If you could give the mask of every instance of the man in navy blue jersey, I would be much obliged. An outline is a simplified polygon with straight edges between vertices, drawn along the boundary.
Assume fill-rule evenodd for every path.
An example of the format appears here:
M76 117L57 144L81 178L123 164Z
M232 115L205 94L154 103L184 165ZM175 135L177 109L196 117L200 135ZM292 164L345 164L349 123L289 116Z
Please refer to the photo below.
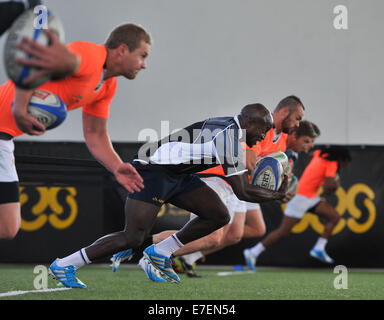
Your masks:
M179 283L180 279L171 266L171 255L185 244L205 236L229 223L228 210L215 191L208 187L195 173L222 164L226 179L239 199L252 202L260 202L283 199L288 185L286 177L279 191L269 190L249 184L248 172L245 166L244 152L241 141L251 146L265 138L265 133L273 127L273 119L269 110L260 104L251 104L244 107L239 115L232 117L211 118L191 125L153 144L147 144L140 149L133 165L144 180L145 189L128 195L125 206L125 230L102 237L91 245L76 252L67 257L55 260L50 267L50 272L66 286L85 288L84 284L74 276L76 269L97 259L110 256L115 253L128 248L138 248L148 235L163 204L169 203L196 214L197 218L192 220L176 233L155 245L150 246L144 250L144 258L139 262L150 280L162 282L169 281Z

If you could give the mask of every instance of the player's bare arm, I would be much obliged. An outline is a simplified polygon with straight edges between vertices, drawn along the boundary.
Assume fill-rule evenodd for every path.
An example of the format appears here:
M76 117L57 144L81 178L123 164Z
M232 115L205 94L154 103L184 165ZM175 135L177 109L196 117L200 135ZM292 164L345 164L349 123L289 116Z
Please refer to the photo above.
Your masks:
M252 171L255 166L256 163L258 159L258 157L256 152L252 150L246 149L246 166L248 170Z
M288 177L285 175L282 183L280 187L277 191L268 190L268 189L249 184L248 177L248 173L241 175L236 175L229 177L225 179L231 186L234 192L239 199L244 201L251 202L257 202L257 203L275 200L280 200L285 197L288 186Z
M88 147L93 156L111 172L114 174L118 182L122 185L131 193L138 191L143 187L143 180L132 165L128 163L124 163L119 156L114 150L107 131L107 119L97 117L84 113L83 114L83 133Z

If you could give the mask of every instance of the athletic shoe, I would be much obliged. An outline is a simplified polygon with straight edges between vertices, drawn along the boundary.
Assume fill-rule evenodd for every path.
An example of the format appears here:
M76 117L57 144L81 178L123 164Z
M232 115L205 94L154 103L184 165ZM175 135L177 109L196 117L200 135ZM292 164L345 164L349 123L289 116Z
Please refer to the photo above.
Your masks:
M128 250L121 251L113 255L114 256L110 259L112 263L111 264L111 265L113 272L119 271L118 270L121 262L126 260L128 261L132 259L133 255L133 250L131 249L126 249Z
M197 278L201 278L201 276L197 274L196 274L194 266L187 263L183 257L182 256L174 259L180 260L179 261L188 277Z
M86 288L86 285L79 280L75 275L77 271L74 267L75 266L71 265L63 267L59 267L56 263L58 259L57 259L50 265L49 270L49 274L55 279L61 282L64 286L72 288Z
M254 257L250 251L250 249L246 249L244 250L243 251L243 255L247 265L250 270L255 271L256 269L256 257Z
M167 282L167 280L163 279L160 274L159 270L154 267L149 261L149 260L143 257L140 260L138 265L144 270L150 280L156 282Z
M325 251L326 250L322 250L312 249L310 252L310 254L312 257L317 259L325 263L331 264L335 262L334 261L331 257L329 257Z
M172 262L171 258L161 255L155 252L154 245L151 245L145 249L143 253L145 258L149 260L149 261L155 268L159 270L161 275L171 282L180 283L180 280L178 276L174 271L172 267Z

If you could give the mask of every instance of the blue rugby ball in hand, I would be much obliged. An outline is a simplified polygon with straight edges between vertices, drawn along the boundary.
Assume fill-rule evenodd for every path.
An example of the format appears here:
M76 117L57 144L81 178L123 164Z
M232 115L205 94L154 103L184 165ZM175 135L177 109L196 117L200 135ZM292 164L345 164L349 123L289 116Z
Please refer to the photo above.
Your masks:
M28 108L28 113L34 117L41 123L49 130L57 127L66 119L67 113L66 105L63 102L58 96L47 90L35 89L29 103Z
M51 45L49 37L43 32L45 28L49 29L55 32L61 42L64 42L65 38L64 29L62 24L58 17L54 16L50 10L49 10L44 6L36 6L34 11L33 9L27 10L16 19L9 30L7 38L4 47L3 56L5 69L9 78L14 82L16 86L25 89L34 89L51 79L50 75L41 76L27 84L23 81L30 76L35 74L41 70L36 67L30 67L18 64L15 60L17 58L32 59L30 55L18 48L18 45L24 36L45 47ZM42 9L40 10L35 10L39 7Z
M266 156L261 158L257 161L255 166L251 174L251 184L262 187L267 189L276 191L280 188L284 175L284 170L280 161L274 157Z

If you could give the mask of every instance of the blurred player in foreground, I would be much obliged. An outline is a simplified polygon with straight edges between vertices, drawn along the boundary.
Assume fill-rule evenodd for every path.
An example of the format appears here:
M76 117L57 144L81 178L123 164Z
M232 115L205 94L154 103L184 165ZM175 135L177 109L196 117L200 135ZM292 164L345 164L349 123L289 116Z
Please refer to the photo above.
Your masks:
M116 180L130 192L138 191L143 188L142 179L131 164L123 162L115 151L110 140L107 128L110 105L115 93L117 85L117 76L122 76L128 79L135 79L138 73L145 68L151 42L150 36L142 27L132 24L123 24L113 30L104 44L77 41L69 44L67 49L75 56L79 62L73 74L60 81L50 81L39 87L55 93L66 104L67 110L71 110L82 107L83 115L83 133L88 148L94 157L110 171L114 174ZM21 220L20 215L19 183L13 156L14 149L13 138L26 133L32 135L42 135L45 131L45 127L35 118L28 114L27 109L33 90L22 90L18 88L10 80L0 87L0 156L1 160L0 165L0 239L12 239L18 232ZM45 50L41 45L30 43L31 54L35 55L34 51Z
M332 232L340 220L339 214L334 207L318 195L321 186L325 194L331 194L335 192L340 184L338 176L341 169L351 161L351 157L348 150L343 147L325 147L315 151L312 159L300 177L297 194L287 203L281 225L275 230L268 234L266 238L249 250L247 265L253 270L255 267L258 256L267 249L272 244L289 235L294 225L300 221L306 212L311 212L322 217L327 221L323 232L310 252L311 256L323 262L331 264L335 261L326 253L325 247Z

